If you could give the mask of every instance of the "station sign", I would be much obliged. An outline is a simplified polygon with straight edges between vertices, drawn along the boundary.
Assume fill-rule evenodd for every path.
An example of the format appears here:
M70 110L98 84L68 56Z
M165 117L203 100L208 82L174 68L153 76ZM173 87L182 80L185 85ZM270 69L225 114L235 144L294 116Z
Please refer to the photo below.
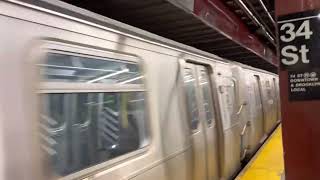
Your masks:
M316 100L320 100L320 10L317 11L310 11L286 15L278 17L278 21L280 64L280 71L287 71L288 75L288 79L289 101Z

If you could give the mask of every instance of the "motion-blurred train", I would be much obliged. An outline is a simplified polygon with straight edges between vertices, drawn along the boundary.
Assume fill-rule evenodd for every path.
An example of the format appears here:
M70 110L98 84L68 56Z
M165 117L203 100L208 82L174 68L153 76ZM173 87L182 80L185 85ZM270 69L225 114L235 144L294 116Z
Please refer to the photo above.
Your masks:
M2 0L0 4L0 83L0 178L6 180L41 179L118 180L122 179L145 180L221 180L232 179L241 167L242 162L250 158L280 121L278 75L230 61L185 45L158 36L56 0L46 1L53 7L49 9L15 0Z

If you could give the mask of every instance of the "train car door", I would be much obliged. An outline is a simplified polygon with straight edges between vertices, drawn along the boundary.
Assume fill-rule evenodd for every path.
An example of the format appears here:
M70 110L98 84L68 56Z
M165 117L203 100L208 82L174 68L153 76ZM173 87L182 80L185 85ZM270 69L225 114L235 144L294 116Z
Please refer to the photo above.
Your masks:
M206 136L207 160L208 180L215 180L219 178L218 167L218 135L217 130L216 117L214 109L214 105L212 93L212 81L210 81L210 76L209 72L207 68L203 66L197 65L198 84L200 95L200 106L202 123L204 124L204 128Z
M274 88L275 86L275 90L276 96L275 94L276 102L276 110L277 122L280 122L281 117L280 116L280 99L279 84L278 79L274 78L273 77Z
M184 89L186 96L186 101L188 117L191 125L191 135L193 150L193 180L204 180L208 179L213 180L218 179L218 162L217 155L218 151L217 144L217 132L215 122L215 118L213 106L213 101L212 96L210 76L206 67L201 65L197 65L189 63L185 63L183 72L184 80Z
M276 117L275 106L275 92L274 85L270 76L266 75L264 75L262 80L263 83L260 83L264 85L260 87L262 88L264 115L264 127L265 131L267 134L271 133L272 129L275 127L277 119Z
M219 103L218 107L220 115L219 128L219 145L220 173L221 179L230 179L237 171L240 167L241 149L240 124L241 126L239 115L243 109L243 106L238 107L237 98L237 81L233 78L231 70L229 66L220 64L215 67L214 71L215 77L215 81L217 89L217 96Z
M278 119L278 112L277 114L278 108L278 101L276 85L275 78L271 77L273 78L270 78L271 94L271 99L270 103L272 104L269 104L273 107L271 107L272 109L272 118L273 128L277 125Z
M267 92L267 85L270 83L267 83L267 77L263 74L261 75L259 75L260 84L259 84L262 100L263 112L264 126L263 124L265 134L267 135L268 134L271 132L270 119L270 109L268 101Z
M251 135L252 137L251 128L249 114L249 109L247 105L248 97L248 93L250 92L247 88L247 83L245 75L246 73L244 69L236 65L231 67L234 80L236 93L236 100L235 102L236 106L240 108L238 112L236 113L237 117L239 120L241 128L241 135L240 133L241 141L241 159L243 160L248 154L252 145L250 141Z
M243 147L242 152L242 159L246 161L248 157L251 157L256 148L259 143L259 139L258 141L256 137L257 135L257 126L255 116L256 107L255 106L255 94L253 84L254 83L252 74L248 70L244 69L245 77L245 81L244 83L245 87L243 88L245 92L246 102L247 102L246 109L247 116L246 117L244 126L242 123L242 130L243 130L241 136L246 135L245 139L246 141Z
M258 75L254 75L253 78L254 100L255 98L254 104L255 110L254 114L256 115L254 117L256 125L256 133L255 140L258 141L263 141L264 133L264 120L263 111L262 96L261 91L260 78Z

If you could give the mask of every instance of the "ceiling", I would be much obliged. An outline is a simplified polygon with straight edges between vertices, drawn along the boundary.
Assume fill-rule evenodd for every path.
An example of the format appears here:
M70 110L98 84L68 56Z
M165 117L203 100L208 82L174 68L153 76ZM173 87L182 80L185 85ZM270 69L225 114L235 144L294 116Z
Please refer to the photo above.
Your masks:
M276 43L275 41L276 37L275 28L274 5L274 0L225 0L224 2L226 6L228 6L247 26L251 32L255 34L270 48L275 51L276 49ZM271 41L266 32L275 40ZM248 9L247 11L243 4L244 4ZM255 18L253 18L250 14L251 13Z
M277 72L277 68L256 54L240 45L216 30L206 24L198 18L166 0L91 0L62 0L68 3L94 12L102 15L151 32L156 34L197 48L217 55L230 60L234 60L248 65L272 72ZM228 8L237 14L246 25L252 33L256 35L264 44L275 51L275 43L266 35L265 31L275 39L275 28L271 18L261 5L260 0L228 0L223 1ZM273 18L274 14L274 0L263 0L263 2ZM250 13L259 15L254 19L250 17ZM243 2L250 12L243 8Z

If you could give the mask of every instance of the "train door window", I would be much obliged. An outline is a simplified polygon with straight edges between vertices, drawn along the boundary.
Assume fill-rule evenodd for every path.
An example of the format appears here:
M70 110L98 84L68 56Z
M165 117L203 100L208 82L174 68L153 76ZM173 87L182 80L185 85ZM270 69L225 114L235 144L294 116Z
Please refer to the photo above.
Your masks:
M203 97L203 104L205 113L205 117L208 124L211 125L214 120L213 104L212 99L212 94L208 73L206 69L204 69L200 71L200 86L202 91Z
M262 99L261 94L260 81L260 77L258 75L254 75L254 81L255 97L255 107L256 105L259 109L261 106L261 112L262 110Z
M42 80L40 87L41 110L40 114L41 126L42 149L49 155L51 166L57 175L64 176L70 174L128 153L145 147L148 143L147 118L145 109L145 91L142 79L143 77L138 63L121 59L104 58L55 50L47 52L46 58L42 63L38 64Z
M229 81L233 83L232 84L228 86L223 87L225 88L225 104L227 108L230 115L231 117L234 113L235 107L234 107L236 102L235 99L236 97L235 86L233 82L234 81ZM235 120L235 118L232 118L232 120Z
M195 75L192 68L185 68L184 71L184 84L186 96L186 100L188 113L188 116L190 120L191 125L191 129L193 130L197 129L199 122L199 109L197 104L196 91L196 82Z
M255 108L256 108L254 104L255 100L255 95L254 86L252 86L251 79L251 77L249 76L247 76L246 79L247 80L245 85L246 87L247 92L245 93L245 97L248 101L247 109L248 115L248 119L249 117L250 121L254 120L254 118Z
M265 85L266 83L266 89L268 102L271 106L274 102L273 97L274 99L274 94L273 93L274 89L273 89L269 80L266 80Z
M279 91L277 83L275 78L273 78L273 83L274 95L274 99L275 97L277 101L279 97L278 98L279 92L277 91Z
M224 130L228 129L238 122L237 118L234 118L235 111L236 95L236 82L230 77L221 77L221 84L218 86L219 90L219 96L222 114L223 120L223 128Z

